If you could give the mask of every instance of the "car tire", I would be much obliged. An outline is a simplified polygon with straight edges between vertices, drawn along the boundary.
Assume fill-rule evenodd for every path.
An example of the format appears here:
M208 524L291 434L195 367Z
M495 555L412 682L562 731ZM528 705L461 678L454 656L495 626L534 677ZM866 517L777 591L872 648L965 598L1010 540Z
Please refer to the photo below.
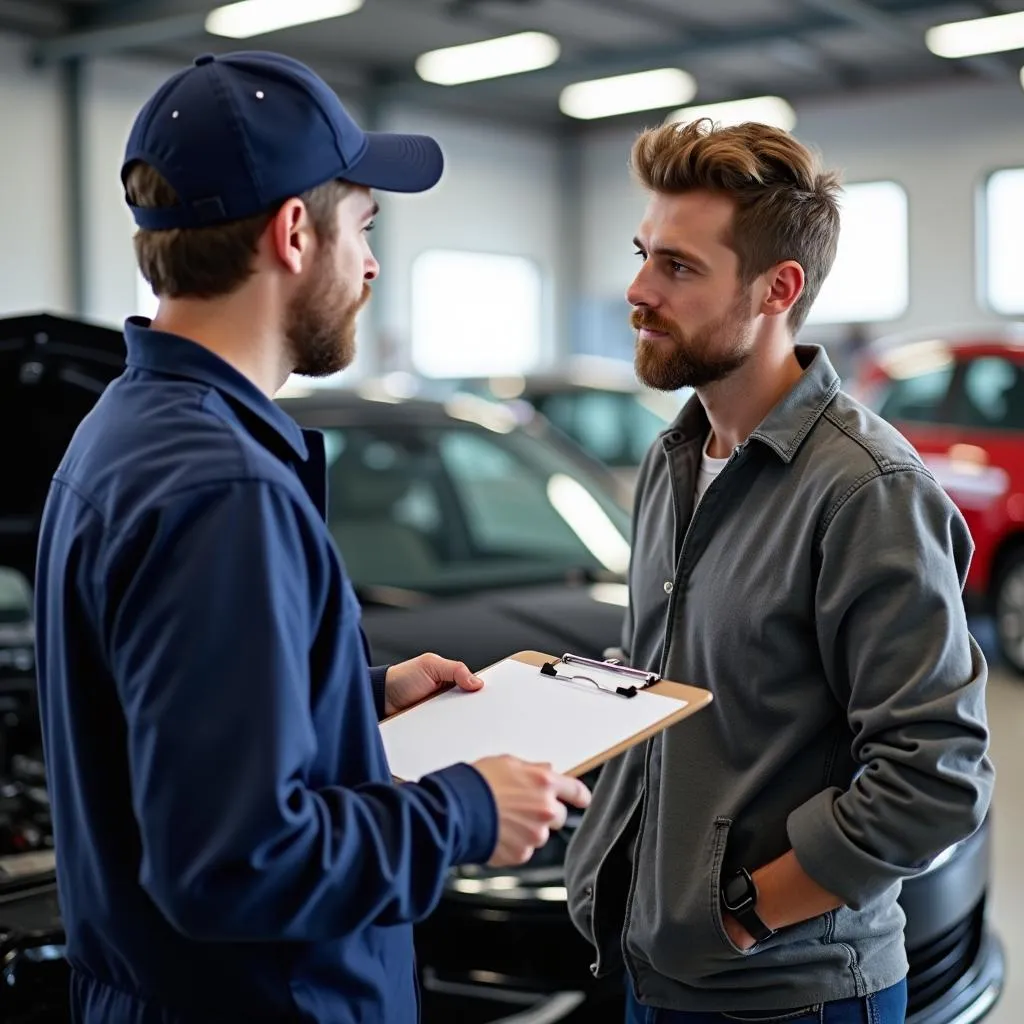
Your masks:
M1018 674L1024 677L1024 546L1010 552L1000 564L993 593L993 606L996 633L1000 652L1006 664Z

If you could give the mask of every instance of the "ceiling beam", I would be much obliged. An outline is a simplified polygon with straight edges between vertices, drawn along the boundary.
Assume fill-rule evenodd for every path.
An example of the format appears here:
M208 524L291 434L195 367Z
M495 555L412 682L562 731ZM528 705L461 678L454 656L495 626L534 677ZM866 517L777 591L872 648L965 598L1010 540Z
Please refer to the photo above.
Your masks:
M96 57L117 52L137 50L173 41L205 36L205 12L174 15L142 21L127 21L123 23L92 28L41 41L33 48L32 59L37 66L46 66L77 58Z
M16 32L22 32L34 35L43 35L66 32L70 26L70 20L61 10L29 0L0 0L0 27Z
M918 53L928 53L923 34L903 21L898 17L883 11L865 0L803 0L804 6L832 15L877 35L891 40ZM1011 69L1004 62L991 58L979 57L967 59L962 63L984 77L996 80L1005 80L1013 76Z

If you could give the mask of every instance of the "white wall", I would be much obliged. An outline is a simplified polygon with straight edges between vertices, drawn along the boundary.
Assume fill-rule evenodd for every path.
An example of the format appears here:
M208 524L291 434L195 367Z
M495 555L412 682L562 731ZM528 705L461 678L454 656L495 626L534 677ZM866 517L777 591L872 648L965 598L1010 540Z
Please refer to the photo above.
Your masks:
M1024 165L1024 93L1014 81L1006 85L969 84L827 103L798 105L797 136L820 149L827 163L843 170L846 182L888 178L900 182L909 192L911 290L909 311L901 320L870 328L875 334L898 329L999 321L978 302L976 212L976 195L987 173L1002 166ZM643 210L643 198L629 180L626 163L634 131L596 131L586 142L584 189L586 215L583 240L584 292L589 299L605 301L621 297L636 268L631 241ZM870 267L866 267L863 288L871 288Z
M124 201L120 178L120 169L130 128L139 109L174 68L119 60L101 60L88 64L84 78L84 192L86 196L85 227L87 241L86 280L86 316L118 327L127 316L137 312L136 282L137 272L131 240L135 225Z
M27 62L27 48L17 40L0 35L0 207L0 315L34 311L66 311L71 304L64 168L65 148L63 139L61 83L55 71L32 71Z
M561 252L558 192L558 157L556 141L539 134L478 121L459 120L409 109L397 109L385 117L383 128L390 130L431 134L439 141L445 154L445 172L437 188L422 195L381 197L383 211L378 225L382 271L377 291L381 304L381 325L390 346L395 346L401 359L409 350L411 265L425 249L446 248L525 256L537 262L548 285L542 350L547 357L554 355ZM486 323L481 326L481 345L487 345Z

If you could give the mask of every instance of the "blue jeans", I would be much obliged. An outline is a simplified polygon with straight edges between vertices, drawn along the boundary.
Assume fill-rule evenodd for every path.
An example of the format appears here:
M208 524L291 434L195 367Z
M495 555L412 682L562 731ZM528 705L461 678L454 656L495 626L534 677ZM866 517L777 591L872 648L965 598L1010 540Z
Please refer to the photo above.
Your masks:
M854 998L784 1011L686 1012L659 1009L642 1005L636 1001L631 984L627 982L626 1024L904 1024L907 1004L907 990L905 980L889 988L863 998Z

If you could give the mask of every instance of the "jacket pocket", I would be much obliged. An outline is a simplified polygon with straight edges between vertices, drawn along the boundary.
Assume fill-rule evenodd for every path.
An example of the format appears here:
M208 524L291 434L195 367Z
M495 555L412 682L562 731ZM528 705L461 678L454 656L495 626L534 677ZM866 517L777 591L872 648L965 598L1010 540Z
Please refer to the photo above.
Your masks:
M720 895L724 865L729 835L734 820L724 817L719 817L715 819L712 843L711 868L709 882L709 905L712 924L716 933L728 952L737 957L746 957L754 954L754 948L745 951L736 946L729 936L725 928Z
M742 962L748 955L732 945L724 930L719 903L719 887L727 857L726 847L732 822L728 817L708 818L702 830L691 830L692 844L684 848L677 843L687 833L681 829L657 850L655 843L645 839L638 853L642 866L634 892L633 910L627 927L626 948L639 968L649 967L659 974L683 984L701 989L721 986L723 977L743 966Z

